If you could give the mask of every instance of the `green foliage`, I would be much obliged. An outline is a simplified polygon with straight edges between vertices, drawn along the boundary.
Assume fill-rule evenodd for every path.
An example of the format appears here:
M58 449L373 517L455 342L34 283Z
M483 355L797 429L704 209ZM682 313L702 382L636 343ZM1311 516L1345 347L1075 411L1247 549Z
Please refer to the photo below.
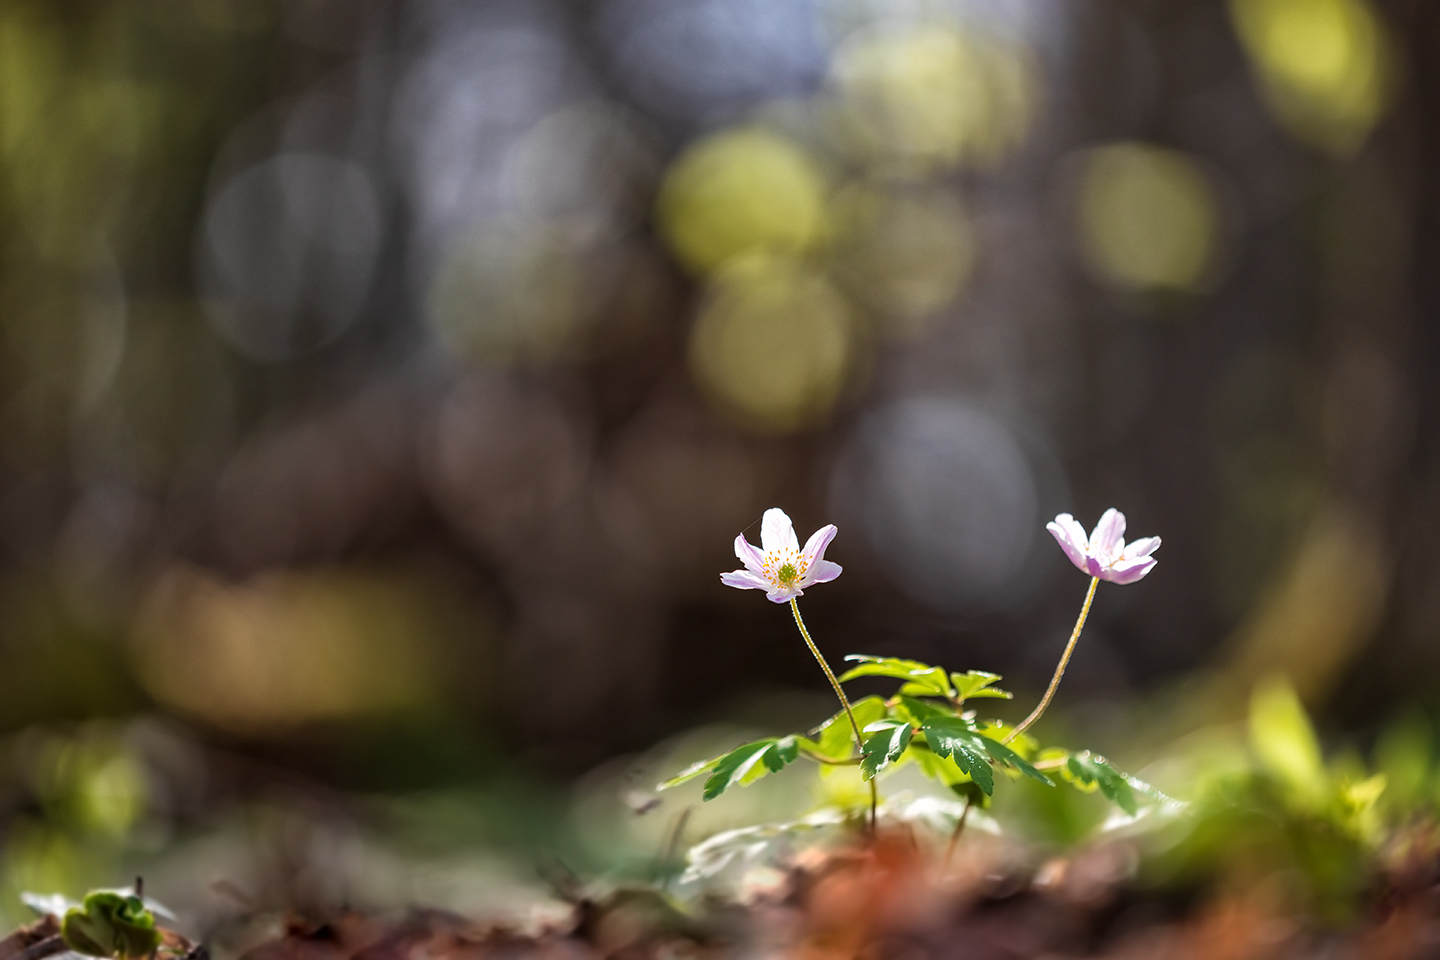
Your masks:
M714 799L732 785L748 785L762 778L771 772L778 772L798 757L798 739L792 735L780 739L770 738L741 746L720 758L706 781L704 789L704 800Z
M951 672L950 677L957 692L957 699L961 701L977 698L989 698L1012 699L1013 693L991 686L1003 678L999 675L982 671L971 670L964 674Z
M1433 857L1436 785L1428 731L1412 719L1383 734L1374 753L1378 770L1368 769L1358 756L1344 753L1327 762L1310 721L1294 690L1282 680L1270 679L1256 685L1243 738L1232 732L1213 732L1187 756L1193 787L1188 817L1177 820L1147 864L1150 873L1166 878L1228 876L1237 872L1274 878L1274 891L1295 907L1335 924L1348 922L1381 875L1410 856ZM1402 792L1392 797L1392 784Z
M772 772L777 772L798 758L800 737L794 735L781 738L768 738L745 744L730 751L691 765L657 786L657 790L669 789L708 772L703 794L704 800L712 800L733 785L747 786Z
M797 734L752 742L690 766L658 787L663 790L708 773L703 798L711 801L733 785L744 786L785 767L802 755L824 764L859 764L863 780L870 781L905 762L912 762L923 775L972 802L986 805L994 792L997 768L1014 778L1027 777L1051 787L1056 783L1044 770L1058 770L1061 780L1089 793L1097 790L1132 816L1138 811L1137 792L1157 801L1168 799L1091 753L1051 749L1035 759L1036 745L1028 735L1010 738L1013 729L995 720L979 720L963 706L968 698L1008 698L1011 694L994 686L1001 676L981 671L947 673L943 668L911 660L854 655L846 659L860 662L839 679L843 682L866 677L883 677L901 681L893 697L868 696L852 704L855 723L862 730L860 756L856 758L854 728L843 709L805 736Z
M929 748L940 757L952 759L986 795L993 794L994 781L987 754L968 721L955 717L941 717L925 721L922 727Z
M892 678L907 681L900 692L912 696L929 696L952 697L955 693L950 687L945 671L941 668L910 660L862 655L848 655L845 659L849 661L860 661L861 665L851 669L839 678L841 683L863 677L875 676Z
M864 727L863 732L870 735L863 740L861 769L864 779L871 780L884 768L898 759L911 742L913 729L908 721L882 720Z
M816 730L814 738L801 738L801 745L818 757L838 761L853 757L855 741L850 721L843 709L830 718ZM885 701L878 696L870 696L854 702L852 708L856 724L863 730L866 726L883 718L887 712Z
M86 956L126 959L150 956L158 950L161 940L153 914L138 897L111 891L96 891L87 895L82 905L67 910L61 922L61 935L71 950Z
M1127 776L1114 768L1102 757L1085 751L1067 756L1064 766L1060 768L1062 777L1083 789L1092 790L1098 788L1102 794L1133 817L1138 811L1135 793Z

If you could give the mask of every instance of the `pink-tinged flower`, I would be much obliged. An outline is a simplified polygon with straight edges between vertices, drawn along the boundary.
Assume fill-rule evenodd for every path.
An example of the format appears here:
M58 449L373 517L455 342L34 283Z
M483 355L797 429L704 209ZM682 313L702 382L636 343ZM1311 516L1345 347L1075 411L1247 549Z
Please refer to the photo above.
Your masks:
M824 526L813 534L801 550L790 518L780 508L770 508L763 516L761 528L762 552L748 542L742 533L735 539L735 552L746 568L722 574L721 579L725 585L741 589L763 589L772 602L785 603L802 594L805 587L833 580L843 571L840 565L824 559L824 552L838 530L833 524Z
M1158 562L1150 555L1161 545L1160 537L1149 537L1133 541L1127 546L1122 538L1127 524L1124 515L1112 507L1105 512L1088 538L1079 523L1068 513L1059 514L1047 527L1073 563L1088 575L1119 584L1132 583L1144 577Z

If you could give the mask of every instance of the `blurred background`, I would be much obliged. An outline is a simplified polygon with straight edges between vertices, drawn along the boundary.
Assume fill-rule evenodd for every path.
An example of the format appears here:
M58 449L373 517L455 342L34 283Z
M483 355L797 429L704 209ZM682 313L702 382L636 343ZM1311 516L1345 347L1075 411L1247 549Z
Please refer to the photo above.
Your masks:
M75 893L148 869L147 888L188 908L313 897L512 898L539 882L504 851L548 851L569 867L608 862L623 805L651 806L635 756L683 730L730 723L669 749L680 765L741 729L803 729L834 710L785 609L720 585L739 531L757 542L763 509L785 507L802 538L829 521L844 576L801 604L827 654L882 653L1005 673L1019 718L1047 679L1087 587L1042 529L1062 509L1089 527L1109 505L1164 542L1157 571L1138 586L1102 588L1051 728L1153 741L1241 712L1253 678L1284 670L1329 736L1363 741L1399 711L1440 707L1440 340L1435 331L1440 225L1440 10L1422 0L455 0L0 0L0 909L14 918L19 889Z

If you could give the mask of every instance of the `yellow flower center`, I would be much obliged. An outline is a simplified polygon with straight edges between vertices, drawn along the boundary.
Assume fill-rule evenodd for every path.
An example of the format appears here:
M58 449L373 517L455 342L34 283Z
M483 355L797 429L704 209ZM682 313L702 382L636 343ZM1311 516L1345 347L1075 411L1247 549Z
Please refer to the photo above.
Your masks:
M790 563L786 563L778 570L778 579L781 584L788 585L798 578L799 573L794 565Z

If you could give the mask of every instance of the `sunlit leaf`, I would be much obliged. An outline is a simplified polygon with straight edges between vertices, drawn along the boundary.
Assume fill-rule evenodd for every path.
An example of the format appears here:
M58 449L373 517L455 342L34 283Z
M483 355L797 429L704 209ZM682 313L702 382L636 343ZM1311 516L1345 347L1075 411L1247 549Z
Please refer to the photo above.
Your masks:
M1258 685L1252 696L1249 722L1251 747L1263 766L1301 795L1313 799L1322 792L1326 779L1319 743L1309 719L1294 690L1285 680L1276 678Z
M849 719L842 709L819 727L815 737L804 741L815 753L827 758L839 760L852 758L854 752L855 738ZM885 717L887 710L884 700L877 696L868 696L852 703L852 710L857 725L863 730L865 726Z
M1085 751L1070 756L1066 762L1066 769L1071 776L1084 785L1094 785L1106 797L1133 817L1138 809L1132 786L1127 776L1113 767L1102 757Z
M838 679L842 682L861 677L872 676L888 677L905 681L910 688L904 692L911 695L950 696L952 693L944 669L916 661L894 658L884 658L865 655L848 655L845 660L860 661L860 665L849 670Z
M1054 782L1008 746L987 736L977 735L977 740L990 756L999 762L1014 769L1027 776L1040 782L1053 786Z
M770 738L743 745L720 758L704 787L703 800L708 801L717 797L730 787L736 785L747 786L771 772L778 772L798 757L798 739L792 735L784 738Z
M959 699L991 698L1012 699L1013 693L991 686L1002 679L1000 675L981 671L972 670L963 674L956 672L950 674L950 679L953 684Z
M878 721L865 727L864 732L868 734L863 743L861 768L864 779L873 779L880 771L900 757L911 741L912 729L909 723L897 721Z
M993 793L993 772L990 767L986 749L970 723L957 717L938 717L924 722L922 729L931 750L940 757L950 757L987 795Z
M682 784L710 770L728 754L723 753L707 759L691 764L670 778L655 786L657 790L665 790Z
M922 723L928 719L938 717L955 717L953 709L938 707L930 703L901 694L898 698L900 711L909 719L915 723Z

